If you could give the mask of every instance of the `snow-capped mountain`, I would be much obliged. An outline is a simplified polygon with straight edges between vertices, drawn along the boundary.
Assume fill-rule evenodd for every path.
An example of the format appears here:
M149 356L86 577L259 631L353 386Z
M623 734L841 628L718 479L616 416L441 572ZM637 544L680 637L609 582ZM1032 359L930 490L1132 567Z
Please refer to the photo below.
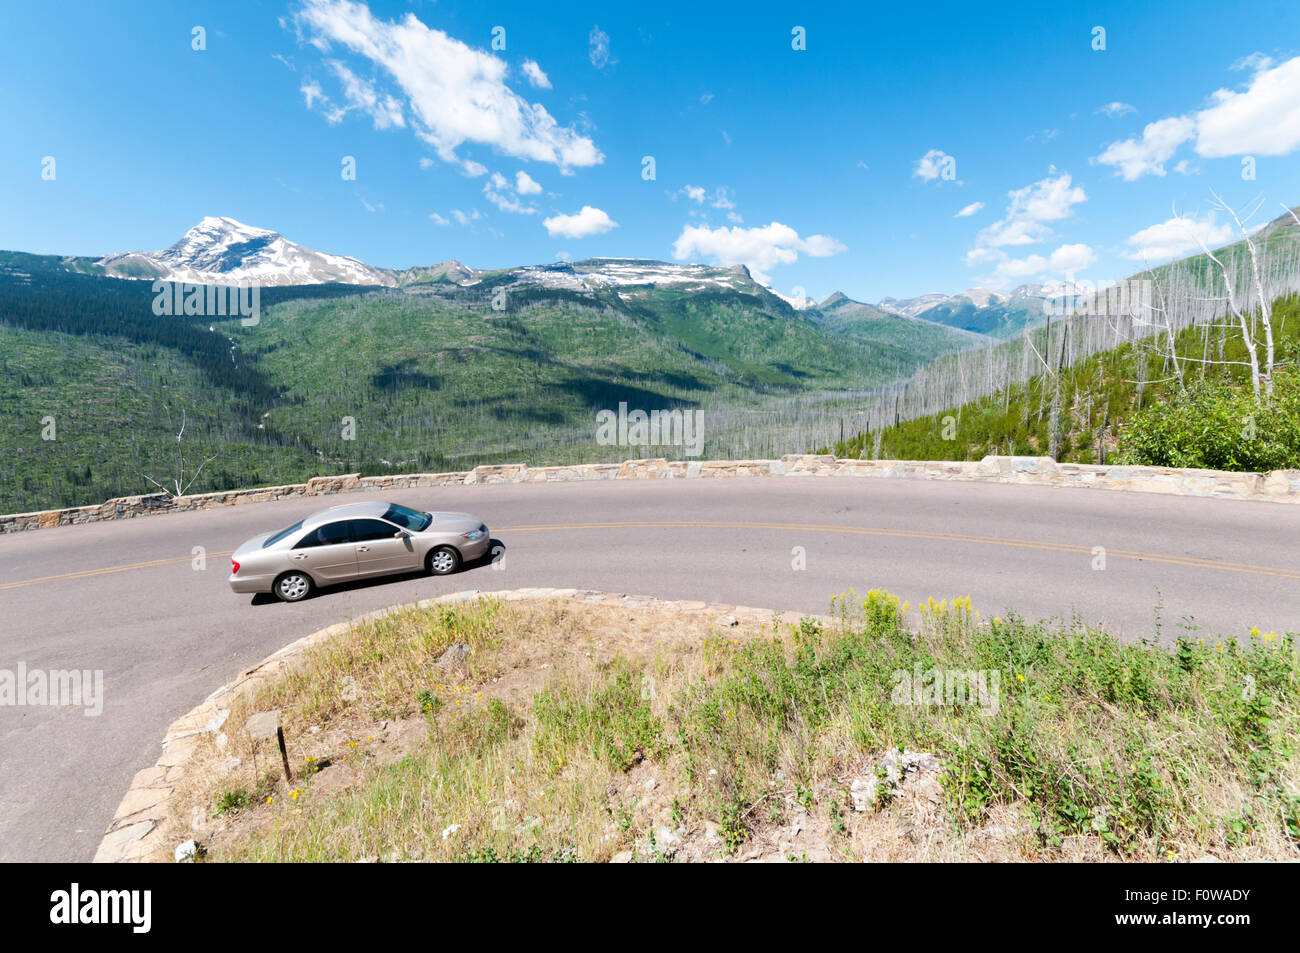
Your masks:
M1003 303L1010 297L1031 286L1022 286L1010 294L1001 293L983 288L974 288L951 296L938 293L931 293L908 299L885 298L877 304L880 309L898 314L914 317L930 309L941 305L958 306L968 303L978 307L987 307Z
M246 225L228 217L205 217L176 243L162 251L111 255L93 262L113 277L224 285L243 283L265 286L318 284L330 282L387 287L440 284L468 287L479 283L486 275L511 279L513 284L590 293L603 288L633 289L669 286L682 291L721 289L754 291L759 287L744 266L716 267L638 259L599 258L487 271L476 270L455 261L400 270L371 267L355 258L318 252L286 239L274 231Z
M244 283L266 286L315 284L333 282L362 285L392 286L398 282L391 271L371 267L354 258L318 252L290 241L273 231L246 225L228 217L205 217L170 248L155 252L136 252L109 256L96 262L110 275L119 277L160 279L184 282L225 285Z
M573 262L562 262L509 269L505 272L518 284L585 292L606 288L645 288L669 286L682 291L700 291L708 289L742 290L751 291L759 287L745 266L715 267L697 264L680 264L644 259L594 258Z

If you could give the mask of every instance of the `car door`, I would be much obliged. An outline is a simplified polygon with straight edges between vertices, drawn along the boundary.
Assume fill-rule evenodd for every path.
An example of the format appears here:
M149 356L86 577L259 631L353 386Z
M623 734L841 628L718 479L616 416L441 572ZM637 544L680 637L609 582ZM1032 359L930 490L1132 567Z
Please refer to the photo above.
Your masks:
M351 523L351 535L354 543L358 575L367 576L415 571L421 568L419 556L410 537L396 538L401 528L378 519L353 519Z
M353 578L358 574L355 547L350 535L350 528L346 519L323 524L304 535L287 554L290 567L305 569L318 583L329 583L338 582Z

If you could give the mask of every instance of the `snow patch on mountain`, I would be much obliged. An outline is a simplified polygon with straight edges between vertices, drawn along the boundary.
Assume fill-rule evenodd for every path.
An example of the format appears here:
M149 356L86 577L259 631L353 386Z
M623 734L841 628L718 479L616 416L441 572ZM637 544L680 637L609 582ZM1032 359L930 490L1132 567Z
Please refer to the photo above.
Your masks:
M980 287L971 289L952 295L932 293L906 299L884 298L875 306L882 310L911 317L917 316L933 308L940 306L960 307L969 304L979 308L991 307L1015 301L1020 302L1045 298L1051 296L1053 290L1043 285L1030 283L1018 286L1009 293L1000 292Z
M230 218L209 216L187 231L180 240L168 248L157 252L138 252L107 256L97 262L111 275L130 278L148 278L193 283L228 285L241 283L264 286L303 285L333 282L362 285L391 286L398 284L392 272L368 266L355 258L318 252L290 241L273 231L247 225Z

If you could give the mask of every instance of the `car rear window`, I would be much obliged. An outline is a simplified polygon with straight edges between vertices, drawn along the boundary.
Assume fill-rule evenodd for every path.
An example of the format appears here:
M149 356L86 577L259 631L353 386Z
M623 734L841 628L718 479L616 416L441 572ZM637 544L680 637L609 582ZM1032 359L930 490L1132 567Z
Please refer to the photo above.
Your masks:
M299 530L302 526L302 520L297 522L270 537L262 544L264 549L278 542L293 533Z

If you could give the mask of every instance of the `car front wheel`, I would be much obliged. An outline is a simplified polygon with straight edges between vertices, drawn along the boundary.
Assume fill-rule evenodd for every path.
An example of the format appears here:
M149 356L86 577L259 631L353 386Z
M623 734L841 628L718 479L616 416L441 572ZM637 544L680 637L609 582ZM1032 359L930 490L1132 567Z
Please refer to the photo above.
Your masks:
M426 567L431 574L438 575L446 575L454 572L459 568L461 561L460 553L452 546L440 546L429 553L426 562Z
M295 602L300 601L310 595L314 587L312 580L307 574L299 572L289 572L279 576L274 585L274 593L281 600L287 602Z

